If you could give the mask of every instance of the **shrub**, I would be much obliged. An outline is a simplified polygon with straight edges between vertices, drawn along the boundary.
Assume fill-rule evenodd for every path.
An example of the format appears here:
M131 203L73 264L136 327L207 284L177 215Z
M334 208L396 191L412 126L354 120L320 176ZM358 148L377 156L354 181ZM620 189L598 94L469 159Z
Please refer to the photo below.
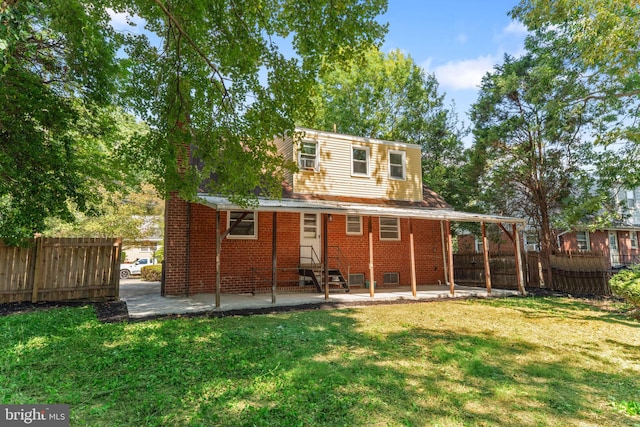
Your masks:
M160 281L162 276L162 264L152 265L142 267L141 272L141 279L148 281Z
M609 282L612 291L614 295L621 297L637 308L640 308L640 268L636 267L629 270L623 270L612 277Z

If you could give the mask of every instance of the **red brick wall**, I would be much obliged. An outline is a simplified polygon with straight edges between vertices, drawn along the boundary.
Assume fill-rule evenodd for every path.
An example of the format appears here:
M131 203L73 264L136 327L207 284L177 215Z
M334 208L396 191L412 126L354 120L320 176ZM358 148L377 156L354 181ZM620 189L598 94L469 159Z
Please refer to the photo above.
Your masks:
M187 219L188 217L188 204L173 192L166 201L165 212L165 254L164 258L165 280L165 295L183 295L187 294L187 254L188 234L189 228Z
M171 197L167 202L165 269L165 295L181 295L215 292L215 210L199 204L189 204ZM254 290L253 269L258 269L258 290L270 287L272 259L272 212L258 212L258 239L225 239L222 244L221 261L221 291L227 293L250 292ZM389 272L399 272L400 285L409 285L411 281L409 230L409 219L401 219L401 241L381 241L379 237L379 220L376 216L372 219L374 251L374 275L379 287L383 287L383 274ZM441 236L439 221L413 220L417 284L435 284L444 280ZM298 213L280 212L277 218L277 268L290 268L290 271L278 271L279 287L297 285L297 274L295 270L299 262L300 218ZM339 246L350 264L350 273L364 273L367 281L369 275L368 217L363 217L363 234L359 236L346 236L345 216L335 214L329 225L329 246ZM221 212L221 230L225 231L227 224L226 212Z

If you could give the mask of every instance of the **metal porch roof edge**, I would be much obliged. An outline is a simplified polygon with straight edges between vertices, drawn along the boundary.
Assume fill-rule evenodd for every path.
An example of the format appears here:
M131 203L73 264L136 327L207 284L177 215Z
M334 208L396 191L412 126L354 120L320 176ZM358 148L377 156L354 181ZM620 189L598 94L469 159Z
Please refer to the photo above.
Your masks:
M520 218L455 211L451 209L443 209L412 207L396 207L368 204L348 203L331 201L288 199L284 198L279 200L273 199L257 198L257 206L243 207L230 202L227 198L202 193L198 194L199 203L220 210L252 210L270 212L296 212L346 214L380 216L406 217L435 220L446 220L462 222L475 222L498 223L525 224L525 220Z

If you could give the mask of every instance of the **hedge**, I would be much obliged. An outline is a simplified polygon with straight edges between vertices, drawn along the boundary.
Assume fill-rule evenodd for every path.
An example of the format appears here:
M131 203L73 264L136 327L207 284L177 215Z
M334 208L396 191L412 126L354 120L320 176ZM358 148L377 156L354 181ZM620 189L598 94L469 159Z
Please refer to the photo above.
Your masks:
M636 267L628 270L624 270L614 275L609 282L611 289L614 295L621 297L631 304L640 309L640 268Z
M142 267L141 272L141 276L142 280L151 281L160 281L162 276L162 264L152 265Z

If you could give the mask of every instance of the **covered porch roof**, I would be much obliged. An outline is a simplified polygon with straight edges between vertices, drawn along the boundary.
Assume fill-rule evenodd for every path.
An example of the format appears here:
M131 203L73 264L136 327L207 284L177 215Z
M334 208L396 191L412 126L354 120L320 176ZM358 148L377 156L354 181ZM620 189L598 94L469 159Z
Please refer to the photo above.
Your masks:
M368 203L360 203L307 199L292 199L286 198L278 199L257 198L257 204L249 207L243 207L230 201L226 198L203 193L199 193L198 198L200 203L218 210L252 210L270 212L297 212L320 213L343 215L357 215L382 216L447 221L514 224L525 225L525 220L520 218L464 212L447 209L443 209L408 206L395 206L389 203L382 204Z

